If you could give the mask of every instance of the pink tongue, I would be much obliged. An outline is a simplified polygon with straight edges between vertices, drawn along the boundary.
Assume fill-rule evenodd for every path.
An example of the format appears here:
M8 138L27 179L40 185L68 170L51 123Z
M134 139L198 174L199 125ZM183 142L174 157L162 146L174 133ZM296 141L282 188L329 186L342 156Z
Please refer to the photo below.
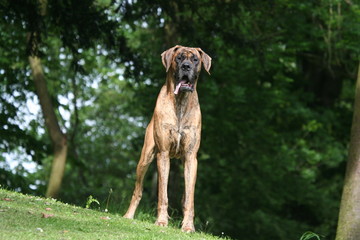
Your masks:
M175 89L174 94L176 94L177 95L181 86L183 82L184 81L182 81L178 83Z

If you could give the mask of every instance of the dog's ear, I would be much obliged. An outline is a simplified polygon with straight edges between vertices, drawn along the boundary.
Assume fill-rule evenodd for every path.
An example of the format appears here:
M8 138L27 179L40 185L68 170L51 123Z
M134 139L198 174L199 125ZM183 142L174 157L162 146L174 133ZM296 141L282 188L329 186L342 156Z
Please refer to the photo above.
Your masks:
M210 70L212 58L204 52L201 48L197 48L198 51L201 57L201 60L203 64L204 68L208 73L209 74L210 74L209 70Z
M165 51L161 54L162 60L162 62L165 68L167 73L171 65L173 56L177 49L181 47L182 46L177 45Z

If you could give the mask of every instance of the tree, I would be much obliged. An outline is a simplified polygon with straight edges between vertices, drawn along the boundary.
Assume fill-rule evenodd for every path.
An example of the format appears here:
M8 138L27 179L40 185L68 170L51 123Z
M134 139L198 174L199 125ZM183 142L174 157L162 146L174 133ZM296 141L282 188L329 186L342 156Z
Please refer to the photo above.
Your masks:
M30 52L29 61L31 68L36 91L41 107L44 118L46 127L52 141L54 152L54 156L48 185L46 193L46 197L56 198L60 189L62 180L64 173L68 149L66 136L65 135L60 128L59 122L57 117L47 88L45 76L39 55L39 42L40 32L36 31L28 33L28 44L30 48ZM36 11L40 18L45 18L47 7L47 0L39 0L35 7L37 7ZM39 29L39 27L35 25L40 23L38 22L33 23L35 29Z
M214 58L214 68L210 77L202 76L198 88L203 115L203 129L202 142L199 154L199 170L196 195L198 224L205 226L218 235L222 232L236 238L257 239L266 238L282 239L293 238L310 228L330 236L335 234L337 207L341 185L341 171L345 157L346 135L343 130L351 113L348 92L352 85L351 79L358 53L356 26L356 7L339 1L333 1L290 3L286 1L262 1L252 2L226 1L191 1L181 0L176 10L168 1L145 1L129 2L124 8L124 21L128 21L135 33L130 36L134 48L144 63L154 63L157 56L148 52L160 48L169 21L178 34L177 44L201 47ZM139 105L151 110L147 94L151 91L147 87L146 92L137 92ZM150 74L138 78L149 78L155 83L161 80ZM142 26L145 21L148 27Z
M359 63L358 74L356 83L354 109L353 120L351 130L351 136L349 150L349 154L346 171L340 209L337 231L336 236L336 240L356 240L360 238L360 173L359 175L360 169L360 65Z
M27 33L27 51L23 53L19 59L25 55L27 55L31 70L36 94L39 100L44 118L44 122L52 143L54 152L52 168L46 196L51 197L57 197L61 184L68 152L68 140L66 135L61 128L61 117L57 109L59 105L57 97L60 95L60 89L55 88L62 85L68 89L75 82L65 78L65 74L59 75L55 81L46 80L46 76L41 58L46 56L46 51L50 52L51 48L47 44L52 41L52 44L61 40L63 48L69 49L71 57L73 61L70 65L72 71L76 72L81 71L81 66L78 62L80 54L78 48L91 48L95 46L95 42L99 41L103 43L104 47L108 47L114 50L113 46L116 42L120 45L114 32L116 26L113 21L108 19L104 13L106 2L86 1L79 3L71 0L58 2L57 1L38 0L40 1L5 1L1 2L1 10L3 14L2 22L17 26L17 31L25 30ZM18 79L12 79L12 81L18 81L19 85L24 84ZM47 59L56 59L60 56L52 56ZM45 60L45 64L49 62ZM50 91L48 87L50 84Z
M305 231L312 230L330 238L334 237L349 135L346 130L351 123L354 81L359 58L360 16L356 2L334 0L293 2L285 0L234 1L146 0L131 1L79 0L48 1L47 13L43 18L35 11L34 1L0 1L6 8L0 8L0 45L0 71L1 103L0 127L1 151L8 152L19 146L24 147L39 162L47 166L53 156L50 139L47 134L41 134L34 126L42 125L42 121L33 121L29 127L21 128L12 120L22 118L14 103L26 101L26 92L36 92L29 75L28 58L25 54L24 40L28 32L40 32L40 55L52 104L62 130L68 137L67 170L62 181L65 187L58 197L64 201L83 205L90 193L102 202L108 198L109 187L114 190L110 200L109 210L120 212L126 208L133 187L135 168L141 149L144 131L153 111L156 97L165 77L159 54L174 44L200 47L214 59L211 75L201 74L198 87L203 119L202 141L199 153L199 167L196 194L196 221L197 229L241 239L296 239ZM0 172L1 184L13 188L26 185L19 180L8 168ZM151 175L147 177L144 188L143 209L153 209L154 201L151 197ZM60 117L59 109L67 109L71 114L70 124ZM73 96L70 104L61 102L61 97ZM38 179L45 179L46 168L39 170ZM171 217L176 220L179 215L171 204ZM154 164L149 171L155 172Z

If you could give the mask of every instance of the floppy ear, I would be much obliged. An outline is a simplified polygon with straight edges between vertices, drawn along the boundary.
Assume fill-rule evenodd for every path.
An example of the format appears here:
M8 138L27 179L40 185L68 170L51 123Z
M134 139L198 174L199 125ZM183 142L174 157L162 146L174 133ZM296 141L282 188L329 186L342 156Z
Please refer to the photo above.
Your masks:
M181 47L182 46L177 45L165 51L161 54L162 60L162 62L165 68L167 73L171 65L173 56L177 49Z
M204 68L208 73L209 75L210 73L209 71L211 66L211 62L212 58L204 52L201 48L197 48L197 49L200 54L202 63L203 63Z

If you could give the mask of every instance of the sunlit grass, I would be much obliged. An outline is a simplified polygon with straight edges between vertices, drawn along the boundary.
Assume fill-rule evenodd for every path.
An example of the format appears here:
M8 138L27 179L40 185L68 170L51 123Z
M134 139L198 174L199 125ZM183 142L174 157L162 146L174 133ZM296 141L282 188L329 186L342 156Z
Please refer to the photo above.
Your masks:
M0 189L0 239L86 239L178 239L220 239L204 233L186 234L181 232L179 228L169 227L158 227L153 224L153 219L146 214L139 213L139 220L132 220L124 219L121 215L108 213L79 207L62 203L52 199L46 199L34 196L24 195L6 190Z

